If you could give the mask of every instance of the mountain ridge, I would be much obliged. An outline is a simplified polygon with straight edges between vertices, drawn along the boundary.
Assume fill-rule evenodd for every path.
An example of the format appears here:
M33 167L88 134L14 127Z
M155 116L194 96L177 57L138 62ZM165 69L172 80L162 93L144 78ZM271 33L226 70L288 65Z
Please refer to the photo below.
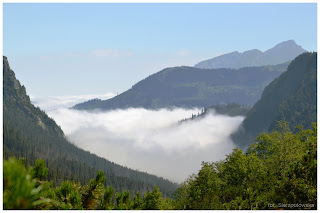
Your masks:
M306 51L301 46L296 44L294 40L289 40L280 43L269 49L263 52L257 49L247 50L242 53L235 51L225 54L197 63L194 67L204 69L229 68L234 68L239 69L237 68L256 66L274 65L279 64L292 60L299 55Z
M216 69L201 69L187 66L167 68L151 75L132 86L132 88L110 99L106 100L94 99L75 105L72 109L83 110L91 110L95 109L110 110L119 108L123 109L130 108L140 108L152 109L182 107L184 108L207 107L217 104L226 104L236 102L242 105L253 105L260 97L265 86L287 69L289 62L281 64L269 66L257 67L247 67L239 69L230 69L226 68Z

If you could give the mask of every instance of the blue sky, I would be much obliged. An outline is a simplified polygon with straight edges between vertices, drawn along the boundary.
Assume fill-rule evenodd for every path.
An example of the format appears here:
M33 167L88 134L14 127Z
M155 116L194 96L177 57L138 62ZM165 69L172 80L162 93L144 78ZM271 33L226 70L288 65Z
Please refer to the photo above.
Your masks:
M186 65L192 66L198 62L227 52L254 49L266 50L283 41L293 39L307 51L317 51L317 9L316 4L218 4L125 4L19 4L5 3L3 7L3 54L8 57L11 68L15 71L18 78L26 87L29 94L35 96L51 96L74 95L103 94L110 92L119 93L129 89L132 85L150 75L166 67Z

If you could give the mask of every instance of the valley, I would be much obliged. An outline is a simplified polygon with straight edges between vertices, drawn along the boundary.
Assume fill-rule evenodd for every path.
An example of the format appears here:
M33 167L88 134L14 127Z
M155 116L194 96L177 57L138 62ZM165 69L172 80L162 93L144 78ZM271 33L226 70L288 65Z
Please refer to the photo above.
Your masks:
M258 4L244 3L152 3L49 3L5 3L3 5L3 77L2 81L3 153L3 210L290 210L317 210L317 29L317 3L262 3Z
M248 158L252 157L252 152L260 152L259 144L264 141L258 133L263 134L264 129L256 130L258 125L251 126L246 123L259 112L259 107L267 107L261 113L271 119L272 123L281 122L277 124L287 134L292 135L289 129L289 125L299 118L299 123L308 124L313 123L313 129L316 121L316 91L315 87L316 53L304 53L296 58L288 67L286 71L268 85L264 91L260 100L252 107L235 103L222 104L201 108L162 108L158 109L138 108L115 109L106 111L99 108L94 110L77 110L66 106L77 98L73 97L70 101L63 99L67 105L60 104L54 107L57 99L52 97L48 100L37 99L35 103L48 109L41 109L33 105L25 89L15 77L14 73L10 68L7 58L3 57L4 77L4 158L12 160L12 156L25 159L25 165L40 164L39 158L43 158L48 169L48 180L58 187L71 179L83 184L97 172L106 172L107 187L111 187L117 191L116 196L126 196L126 189L129 197L136 199L140 192L147 192L145 199L155 185L153 193L159 191L172 198L161 198L167 208L171 208L170 199L174 199L178 206L182 201L174 197L187 183L197 184L198 177L189 175L203 172L208 166L219 165L227 155L227 160L223 165L228 166L230 159L243 152L236 147L248 147L247 152ZM278 102L273 99L267 101L268 105L262 103L273 93L284 94L283 98L277 99L282 101L287 97L289 101L305 98L303 103L310 107L300 118L296 113L289 116L280 118L276 113L272 112L268 115L270 109L279 109L283 111L282 116L291 115L285 112L302 112L300 104L291 109L285 106L286 102ZM295 150L289 151L293 156L298 152L301 157L307 147L296 141L300 151ZM188 208L201 208L208 204L201 201L194 203L188 203ZM315 134L301 130L299 134ZM285 86L286 89L278 89L293 82L292 86ZM271 139L277 132L270 132ZM291 161L302 159L296 156ZM210 165L204 162L217 162ZM121 206L117 201L118 208L125 208ZM66 166L60 168L61 162ZM141 206L135 208L150 208ZM264 118L264 125L268 124ZM36 131L36 135L29 134ZM237 168L236 173L241 172Z

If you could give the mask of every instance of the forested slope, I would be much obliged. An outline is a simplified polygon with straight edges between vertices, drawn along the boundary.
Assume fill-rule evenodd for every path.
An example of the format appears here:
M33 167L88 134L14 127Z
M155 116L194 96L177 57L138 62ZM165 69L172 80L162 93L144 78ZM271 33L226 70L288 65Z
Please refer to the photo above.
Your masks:
M184 210L269 210L280 210L317 209L317 125L313 122L313 129L300 130L295 134L291 132L287 122L280 122L277 130L270 133L261 134L245 153L236 148L224 160L217 162L203 162L201 170L196 174L192 175L173 193L172 198L164 198L158 188L143 194L138 193L132 197L127 190L115 193L111 186L103 187L105 180L103 172L98 171L97 176L85 185L65 180L60 187L53 187L51 183L43 180L47 173L43 160L38 160L32 168L27 170L23 165L23 160L10 159L4 163L3 209L59 209L64 210L68 209L127 210Z
M288 70L268 85L263 92L261 99L252 107L239 130L233 137L235 142L240 146L246 146L256 138L258 133L271 131L275 128L277 121L284 120L289 122L292 130L298 125L302 125L306 128L311 128L312 122L317 122L317 53L304 53L291 62L288 68Z
M26 165L33 165L37 158L45 159L46 164L49 168L48 179L59 185L64 179L81 181L83 183L87 182L96 175L98 170L102 170L105 174L107 178L106 183L114 187L116 191L129 190L133 193L138 192L144 192L147 190L152 189L154 185L157 185L163 193L167 195L176 188L176 184L162 178L133 170L121 166L78 148L66 140L63 132L53 119L49 118L43 111L31 104L29 96L26 93L25 87L21 86L14 73L10 68L6 57L3 57L3 151L5 160L11 156L26 158Z
M202 107L207 107L218 104L238 103L241 105L253 105L260 97L265 86L287 69L289 62L275 66L249 67L238 69L201 69L190 67L179 67L167 68L150 76L134 85L132 88L113 98L103 101L98 99L90 100L86 102L75 105L73 109L84 110L100 109L105 110L130 108L136 108L140 107L150 109L181 107L185 108Z

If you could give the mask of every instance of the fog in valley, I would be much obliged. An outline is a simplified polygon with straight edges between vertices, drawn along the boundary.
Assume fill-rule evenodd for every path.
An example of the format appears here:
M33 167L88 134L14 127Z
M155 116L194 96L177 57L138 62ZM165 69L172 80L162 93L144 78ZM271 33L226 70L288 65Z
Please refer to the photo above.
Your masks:
M92 94L90 95L84 95L64 96L51 96L47 97L37 96L30 96L31 100L33 104L39 107L47 112L61 108L69 108L79 103L84 102L91 99L97 98L103 100L109 99L115 96L116 94L110 92L105 94L99 95Z
M181 182L187 178L193 173L197 173L201 166L201 161L216 161L224 159L226 154L230 153L234 147L233 143L230 139L230 134L236 130L244 117L231 117L212 113L201 119L179 122L182 119L191 117L192 114L197 114L201 109L185 109L177 108L173 110L162 109L157 111L140 108L133 108L125 110L99 111L90 112L86 111L79 111L66 108L63 103L59 103L59 106L54 106L55 103L49 104L50 100L42 101L39 98L36 102L38 106L43 108L45 103L50 110L46 110L49 116L53 118L61 127L69 140L77 146L107 159L121 165L160 176L176 182Z

